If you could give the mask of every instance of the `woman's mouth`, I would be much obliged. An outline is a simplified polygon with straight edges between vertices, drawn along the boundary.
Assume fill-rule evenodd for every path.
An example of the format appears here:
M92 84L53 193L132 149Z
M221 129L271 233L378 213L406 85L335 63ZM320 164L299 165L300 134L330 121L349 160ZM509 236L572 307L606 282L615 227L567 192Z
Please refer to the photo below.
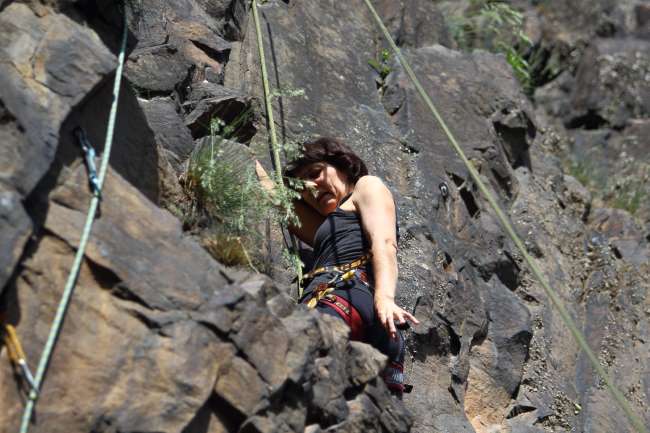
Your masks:
M329 192L322 192L318 195L317 200L320 203L324 203L333 197L333 196L334 195Z

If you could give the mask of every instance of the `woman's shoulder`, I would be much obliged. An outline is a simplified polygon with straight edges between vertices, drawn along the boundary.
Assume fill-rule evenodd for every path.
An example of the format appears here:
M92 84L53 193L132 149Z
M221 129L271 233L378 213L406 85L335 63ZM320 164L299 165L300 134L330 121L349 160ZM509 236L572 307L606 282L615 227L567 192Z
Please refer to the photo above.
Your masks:
M354 193L357 197L367 195L375 195L379 193L389 195L387 196L392 196L390 191L381 178L371 175L365 175L358 179L354 189Z
M392 194L380 177L369 175L365 175L358 179L356 184L350 201L353 202L355 208L358 212L361 207L366 207L372 204L387 203L393 203L393 198Z

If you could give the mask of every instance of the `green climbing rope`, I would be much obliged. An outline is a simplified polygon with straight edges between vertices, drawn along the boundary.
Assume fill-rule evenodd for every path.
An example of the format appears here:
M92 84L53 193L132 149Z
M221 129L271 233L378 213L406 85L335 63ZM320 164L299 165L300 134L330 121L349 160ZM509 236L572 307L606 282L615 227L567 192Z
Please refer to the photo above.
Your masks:
M262 36L257 7L257 0L252 0L252 10L254 19L260 63L263 86L265 104L267 115L272 152L276 174L276 181L281 184L282 172L279 148L277 141L273 116L272 103L266 63Z
M45 345L39 363L34 381L35 385L29 394L21 424L20 433L27 433L37 398L55 345L58 338L65 315L70 302L88 241L100 199L100 194L94 194L91 200L79 246L71 269ZM126 10L124 10L123 19L123 28L122 37L114 83L113 98L108 121L104 149L97 184L100 192L106 175L113 140L122 74L124 64L128 32Z
M452 147L464 163L473 179L495 212L505 231L517 247L529 266L534 276L542 286L581 349L584 351L593 367L604 381L608 390L625 413L631 423L639 433L649 433L640 418L635 414L630 405L622 393L614 384L601 365L586 341L586 339L573 320L560 297L550 285L533 259L528 253L524 244L516 233L511 223L481 179L477 171L468 159L412 70L409 64L393 40L378 14L369 0L364 0L372 15L411 81L447 137Z
M257 0L252 0L252 9L256 33L259 58L260 59L261 75L263 86L264 97L272 152L276 175L276 184L279 189L285 188L282 178L282 170L280 154L273 117L272 99L266 66L265 56L261 29L257 7ZM296 270L298 275L297 283L298 289L298 299L302 298L302 270L300 266L296 266ZM288 249L288 243L285 237L285 243ZM283 235L284 236L285 227L282 227Z

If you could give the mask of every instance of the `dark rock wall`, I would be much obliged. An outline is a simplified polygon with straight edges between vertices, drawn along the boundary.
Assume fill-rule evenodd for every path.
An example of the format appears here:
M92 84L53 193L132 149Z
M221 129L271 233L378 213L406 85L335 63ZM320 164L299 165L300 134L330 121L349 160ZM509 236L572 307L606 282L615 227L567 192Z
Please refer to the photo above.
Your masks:
M606 207L616 207L633 212L646 231L650 224L650 210L648 206L650 166L646 151L649 143L648 127L650 92L650 65L648 56L650 39L648 28L649 7L647 2L631 0L619 2L602 1L589 3L582 13L572 15L562 8L537 8L533 13L538 19L538 28L544 36L540 43L541 52L548 54L546 66L561 75L536 90L535 99L546 114L550 116L555 129L568 136L565 150L574 167L573 174L591 187L595 204ZM578 11L583 5L578 0L574 6ZM636 194L639 200L630 200ZM579 22L588 24L575 25Z
M178 179L193 148L210 134L210 119L217 116L229 122L251 107L256 113L235 138L269 163L255 34L247 3L239 0L141 0L129 5L129 52L106 191L67 318L44 385L32 431L146 432L363 432L470 432L631 431L629 424L597 378L537 282L533 279L395 59L388 59L389 74L382 78L367 62L379 58L385 45L361 1L268 1L260 9L271 84L284 92L273 100L280 139L296 143L316 135L336 135L352 145L395 193L401 227L399 300L423 322L408 333L407 380L416 387L401 402L391 397L377 375L386 359L367 345L349 342L341 324L295 307L277 265L271 279L220 266L183 229L171 212L182 195ZM530 29L548 53L557 52L564 72L535 93L536 106L525 96L502 55L455 52L442 9L433 1L374 2L456 137L502 205L604 365L641 417L650 423L648 408L648 232L626 211L601 208L590 191L565 172L558 156L572 137L587 150L606 142L599 154L615 155L623 149L644 159L648 108L644 4L599 2L595 19L589 7L531 5L522 1ZM100 151L107 118L121 17L113 2L8 2L0 3L0 253L1 312L17 327L33 369L40 354L77 244L89 198L85 170L70 131L82 125ZM0 350L0 432L16 431L27 392L12 369L5 350ZM606 167L617 168L615 160L602 158Z

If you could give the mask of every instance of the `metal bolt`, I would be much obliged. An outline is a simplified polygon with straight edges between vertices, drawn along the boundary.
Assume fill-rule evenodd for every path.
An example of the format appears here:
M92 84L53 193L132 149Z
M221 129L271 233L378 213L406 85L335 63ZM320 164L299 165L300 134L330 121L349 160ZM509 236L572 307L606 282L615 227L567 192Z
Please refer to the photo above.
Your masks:
M449 189L448 185L444 182L443 182L439 184L439 188L443 198L444 199L446 200L449 195Z

